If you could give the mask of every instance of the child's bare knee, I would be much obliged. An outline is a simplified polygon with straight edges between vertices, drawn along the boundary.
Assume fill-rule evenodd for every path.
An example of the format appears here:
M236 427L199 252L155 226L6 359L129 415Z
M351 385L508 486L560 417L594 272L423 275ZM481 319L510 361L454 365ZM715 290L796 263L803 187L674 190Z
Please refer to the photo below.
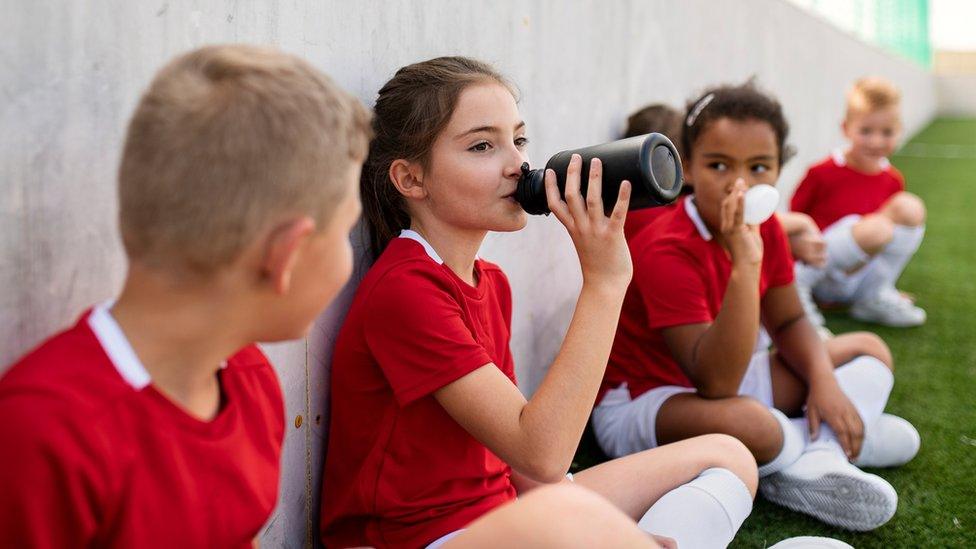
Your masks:
M713 434L700 437L704 445L705 443L716 457L713 466L727 469L740 478L754 495L758 482L757 462L752 452L738 439L730 435L720 434Z
M746 397L735 397L730 403L726 416L728 420L727 427L723 432L731 435L747 447L756 462L765 462L771 460L779 453L783 442L781 427L766 405L752 398Z
M850 335L856 337L856 341L857 349L860 354L875 357L884 363L890 370L894 370L893 358L890 349L881 337L871 332L858 332Z
M524 530L553 546L558 546L581 543L593 537L594 533L607 526L623 529L635 526L624 515L605 499L590 490L571 484L555 484L541 487L520 498L523 518L527 515L539 515L540 521L544 517L556 517L556 528L542 529L537 522L532 528L527 528L522 525Z
M897 225L910 226L919 226L925 223L926 209L924 203L917 195L907 192L900 192L893 196L888 202L885 208L888 217Z
M894 221L883 215L871 215L865 217L853 226L852 233L859 247L867 253L873 255L879 252L892 241L894 234L894 229L895 225Z

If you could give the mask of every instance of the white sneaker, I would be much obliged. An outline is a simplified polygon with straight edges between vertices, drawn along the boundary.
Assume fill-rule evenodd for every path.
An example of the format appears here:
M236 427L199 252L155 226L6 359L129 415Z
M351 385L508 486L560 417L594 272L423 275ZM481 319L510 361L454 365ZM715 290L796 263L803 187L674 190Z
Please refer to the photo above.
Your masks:
M816 327L825 327L825 319L818 307L812 295L812 288L798 283L795 286L800 300L804 310L810 322Z
M811 536L802 536L785 539L767 549L854 549L851 545L839 540L831 538Z
M859 467L895 467L903 465L912 460L919 451L921 439L918 432L910 422L897 416L883 413L876 423L866 431L861 452L854 464Z
M857 301L850 307L850 316L860 321L874 323L891 327L910 327L919 326L925 323L927 317L926 312L893 288L887 288L878 292L875 296Z
M834 449L813 449L806 452L793 464L781 471L761 479L759 487L761 493L768 500L796 511L808 514L828 524L855 531L869 531L879 527L891 519L896 510L898 497L893 487L886 481L876 475L866 473L849 463L840 452Z

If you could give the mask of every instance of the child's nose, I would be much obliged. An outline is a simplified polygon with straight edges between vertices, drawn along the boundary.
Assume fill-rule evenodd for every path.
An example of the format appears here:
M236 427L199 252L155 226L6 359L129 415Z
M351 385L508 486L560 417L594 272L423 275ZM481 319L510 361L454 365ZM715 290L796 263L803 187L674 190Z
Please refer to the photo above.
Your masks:
M522 164L529 161L528 156L523 152L513 146L504 165L504 174L506 178L513 178L518 179L521 175L521 168Z
M734 185L735 180L739 179L743 180L747 188L750 188L758 183L756 179L755 175L752 171L747 168L743 168L735 172L734 178L732 184Z

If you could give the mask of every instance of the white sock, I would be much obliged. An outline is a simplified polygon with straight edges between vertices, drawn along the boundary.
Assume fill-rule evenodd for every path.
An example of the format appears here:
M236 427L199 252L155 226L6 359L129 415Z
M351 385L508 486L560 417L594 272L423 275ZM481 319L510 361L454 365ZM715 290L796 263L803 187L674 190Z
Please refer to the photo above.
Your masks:
M827 250L827 269L848 272L865 264L871 257L857 245L852 233L853 223L827 232L824 236Z
M842 448L835 433L826 422L821 422L817 439L811 440L810 435L808 418L804 417L790 419L793 428L802 438L804 445L803 453L815 450L829 450L844 455Z
M880 263L866 275L862 286L874 290L868 295L873 298L882 288L894 288L895 284L907 265L918 249L923 239L925 230L924 226L913 227L896 225L893 232L893 238L877 257Z
M882 361L872 356L862 355L835 369L835 376L841 389L847 396L858 411L866 430L870 428L880 417L885 407L894 383L893 374Z
M818 268L797 260L795 263L795 281L797 285L809 288L812 288L825 278L826 274L826 268Z
M711 468L704 471L695 479L664 494L645 514L637 524L645 532L673 538L681 549L727 547L751 511L753 498L743 481L729 470L721 468Z
M876 357L862 355L835 369L835 376L841 389L856 408L866 431L878 420L882 414L893 386L893 373ZM810 441L807 418L790 420L797 426L802 428L807 441L806 451L828 449L843 453L837 435L825 421L821 421L818 438Z
M758 467L759 476L763 477L780 471L795 462L803 452L806 446L807 440L804 429L805 421L798 427L796 423L788 418L780 411L770 407L770 411L779 423L783 434L783 444L779 453L774 459Z

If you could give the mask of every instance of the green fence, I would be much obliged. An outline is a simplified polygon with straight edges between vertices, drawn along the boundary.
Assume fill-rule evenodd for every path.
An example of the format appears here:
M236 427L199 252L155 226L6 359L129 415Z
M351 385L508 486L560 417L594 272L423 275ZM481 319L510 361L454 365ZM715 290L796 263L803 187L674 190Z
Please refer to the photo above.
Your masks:
M819 15L843 29L868 42L912 60L928 68L932 63L932 52L929 37L929 0L788 0Z

